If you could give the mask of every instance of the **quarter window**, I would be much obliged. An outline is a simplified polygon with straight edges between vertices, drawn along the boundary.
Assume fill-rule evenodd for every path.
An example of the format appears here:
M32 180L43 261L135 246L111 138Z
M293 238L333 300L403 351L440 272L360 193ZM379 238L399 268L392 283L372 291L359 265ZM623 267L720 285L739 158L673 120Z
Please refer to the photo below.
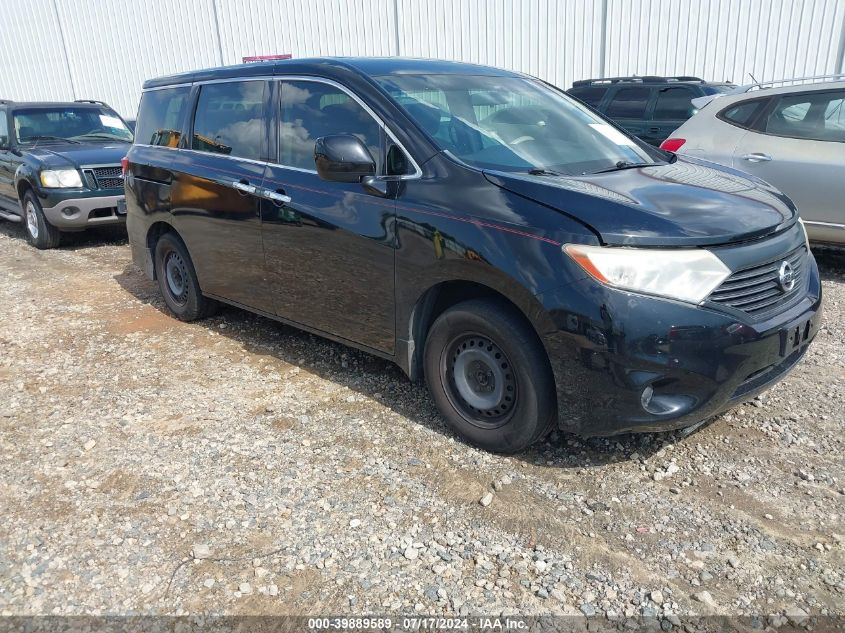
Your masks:
M645 112L651 93L651 89L643 87L630 87L628 88L622 88L617 91L607 109L606 115L611 118L636 119L643 119L645 116Z
M242 81L206 84L201 87L195 114L191 147L195 150L249 159L258 160L265 154L266 125L263 113L264 98L266 81Z
M657 120L685 120L692 116L694 112L694 107L691 102L693 94L690 90L680 87L671 87L658 90L656 105L653 118Z
M719 116L723 119L740 127L746 128L751 125L765 102L764 100L755 100L741 103L722 111Z
M843 102L845 98L845 91L828 91L782 96L767 118L764 132L771 134L801 139L845 142L845 114L843 114Z
M307 81L288 81L282 83L281 98L281 114L279 140L280 145L279 158L282 165L304 169L315 170L314 150L317 139L329 135L349 134L359 137L368 148L380 172L383 159L382 132L379 124L358 102L341 89L326 83Z
M152 90L144 92L141 99L135 131L135 143L172 147L177 147L181 138L181 128L182 120L189 95L189 87L172 88Z
M840 135L845 134L845 96L840 98L831 100L825 110L824 117L824 125L826 130L839 133Z

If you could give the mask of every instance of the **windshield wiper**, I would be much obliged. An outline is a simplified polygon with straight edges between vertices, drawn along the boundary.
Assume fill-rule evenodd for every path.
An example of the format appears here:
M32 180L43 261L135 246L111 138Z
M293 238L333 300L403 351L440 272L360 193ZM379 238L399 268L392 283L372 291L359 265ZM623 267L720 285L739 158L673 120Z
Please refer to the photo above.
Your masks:
M596 171L590 173L598 174L635 168L656 166L661 163L655 163L633 162L620 160L612 167Z
M76 138L86 138L101 139L113 141L128 143L132 141L122 138L117 138L113 136L106 134L90 133L92 134L85 134L77 136Z
M533 168L527 171L530 175L553 176L564 176L568 175L556 171L543 168Z
M67 142L71 143L80 144L80 142L72 139L62 137L46 135L36 135L27 137L25 142L45 140L54 140Z

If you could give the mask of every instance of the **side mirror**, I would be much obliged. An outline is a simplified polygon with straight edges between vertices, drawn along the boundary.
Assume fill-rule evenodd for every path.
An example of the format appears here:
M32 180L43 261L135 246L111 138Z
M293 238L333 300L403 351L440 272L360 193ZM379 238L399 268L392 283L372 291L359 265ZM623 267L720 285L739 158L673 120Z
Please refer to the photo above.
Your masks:
M10 149L10 145L9 138L8 136L0 136L0 150L8 150Z
M359 182L365 177L374 175L376 171L376 165L368 149L360 139L352 135L332 135L323 137L317 139L315 145L315 162L318 174L323 180L338 182Z

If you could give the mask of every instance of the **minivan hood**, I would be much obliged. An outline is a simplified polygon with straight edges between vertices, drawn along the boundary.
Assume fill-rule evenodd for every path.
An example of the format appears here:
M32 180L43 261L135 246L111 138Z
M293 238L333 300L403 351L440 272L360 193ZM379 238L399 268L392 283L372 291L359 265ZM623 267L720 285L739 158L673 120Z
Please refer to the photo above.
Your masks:
M132 144L115 142L116 143L87 143L83 144L63 143L46 143L39 145L34 149L26 148L28 154L39 161L46 167L63 167L72 166L77 167L97 165L119 165L122 159L127 153Z
M672 163L584 176L533 176L518 173L485 171L487 179L498 186L567 214L593 228L605 244L618 245L689 246L722 244L756 238L785 229L797 220L795 207L787 197L764 182L735 170L699 160L679 157Z

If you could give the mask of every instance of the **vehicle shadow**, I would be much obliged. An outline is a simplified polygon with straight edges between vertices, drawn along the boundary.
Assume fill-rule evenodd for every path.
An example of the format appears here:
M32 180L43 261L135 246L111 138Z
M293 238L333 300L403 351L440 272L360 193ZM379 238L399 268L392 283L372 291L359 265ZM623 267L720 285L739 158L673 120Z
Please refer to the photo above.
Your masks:
M125 225L108 225L104 226L94 227L78 232L62 232L59 249L72 250L86 249L103 246L112 246L126 244L128 240ZM0 234L15 240L26 241L23 224L0 220Z
M428 393L424 381L413 382L392 362L235 307L223 305L218 314L197 323L236 342L251 354L270 357L300 368L380 403L399 414L446 437L461 441L444 422ZM677 432L628 434L607 438L582 438L555 430L543 441L513 457L535 465L572 469L595 467L630 460L632 455L647 458L668 443L682 440L684 434ZM113 278L126 291L144 303L172 318L161 297L157 284L148 280L136 266L129 264Z
M820 247L812 246L812 251L818 265L820 276L823 281L836 281L840 282L845 281L845 248L839 249L828 247Z

